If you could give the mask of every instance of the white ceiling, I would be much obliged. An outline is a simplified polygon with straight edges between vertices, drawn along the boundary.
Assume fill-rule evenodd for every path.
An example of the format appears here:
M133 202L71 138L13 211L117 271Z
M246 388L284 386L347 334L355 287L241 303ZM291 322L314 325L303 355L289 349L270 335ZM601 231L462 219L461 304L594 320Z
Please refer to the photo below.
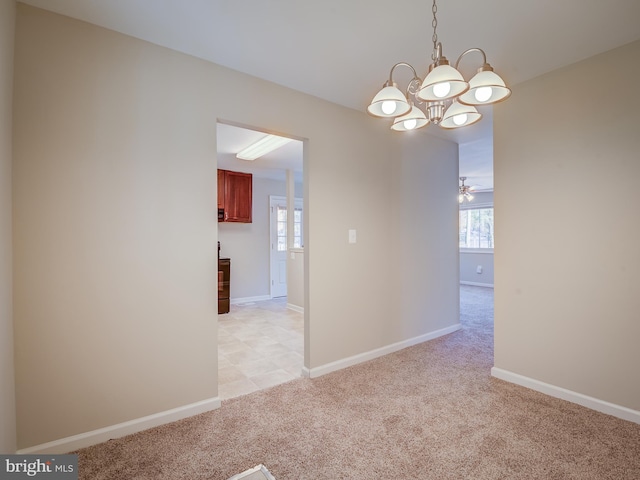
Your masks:
M218 168L235 171L251 173L262 178L269 178L279 180L285 180L287 170L293 170L296 182L302 182L303 155L303 141L294 140L283 146L253 161L247 161L236 158L236 153L265 136L265 133L231 125L218 123L217 128L217 152Z
M410 62L422 76L429 64L432 46L431 2L424 0L325 0L318 1L278 0L19 0L25 3L76 18L192 55L352 108L363 111L372 97L388 78L390 67L399 61ZM443 53L453 62L466 48L481 47L487 54L488 60L510 86L640 38L640 0L483 0L440 0L438 7L438 39L443 43ZM490 138L491 122L486 118L478 126L447 133L429 125L427 131L464 144ZM460 64L464 74L472 73L476 61L470 57ZM403 68L394 79L400 84L409 79ZM471 158L473 166L484 160ZM461 176L466 167L461 163Z

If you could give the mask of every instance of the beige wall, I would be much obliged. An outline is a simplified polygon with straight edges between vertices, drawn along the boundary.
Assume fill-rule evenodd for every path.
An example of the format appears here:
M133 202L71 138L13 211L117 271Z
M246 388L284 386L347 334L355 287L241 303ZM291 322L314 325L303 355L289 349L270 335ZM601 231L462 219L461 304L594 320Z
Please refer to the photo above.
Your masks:
M399 163L420 162L420 151L400 153L386 122L377 122L362 112L351 110L175 52L47 12L19 5L16 42L15 193L15 309L17 344L18 412L19 447L23 448L217 396L215 269L217 226L215 219L216 159L215 133L217 119L284 132L305 141L305 267L308 277L305 296L305 367L312 368L457 323L457 257L423 248L418 264L438 264L438 269L392 270L394 274L427 281L427 285L440 285L439 295L418 320L402 318L390 298L399 299L399 283L388 283L389 227L395 199L408 189L425 188L417 178L392 180ZM446 244L458 225L454 202L450 214L431 214L429 205L441 210L441 195L450 195L442 185L429 195L428 211L395 235L409 239L415 226L436 245ZM440 162L456 165L433 171L416 170L431 186L444 181L457 184L456 146L439 140ZM347 230L358 229L358 244L347 244ZM452 278L436 280L444 272Z
M409 337L417 336L459 323L459 270L457 186L458 182L458 145L437 138L421 134L395 137L400 153L394 164L394 178L399 192L391 216L396 226L385 237L385 261L379 266L387 287L395 286L399 288L396 300L392 302L391 315L404 321L395 329L396 341Z
M14 453L16 449L14 368L12 297L12 219L11 211L12 201L11 173L12 157L12 107L15 4L14 0L0 0L0 426L0 453Z
M460 280L461 284L475 285L482 286L493 287L494 283L494 257L493 252L460 252ZM477 273L479 265L481 268L481 273Z
M216 192L214 84L215 68L180 54L60 16L18 4L14 131L14 259L18 448L23 448L217 397L217 341L215 279L217 221L212 213Z
M637 80L640 76L640 41L556 71L516 86L510 100L495 110L495 196L496 226L495 277L495 367L631 409L640 410L640 383L638 379L640 324L640 299L637 274L640 252L634 242L640 235L637 206L640 141L640 98L637 94Z

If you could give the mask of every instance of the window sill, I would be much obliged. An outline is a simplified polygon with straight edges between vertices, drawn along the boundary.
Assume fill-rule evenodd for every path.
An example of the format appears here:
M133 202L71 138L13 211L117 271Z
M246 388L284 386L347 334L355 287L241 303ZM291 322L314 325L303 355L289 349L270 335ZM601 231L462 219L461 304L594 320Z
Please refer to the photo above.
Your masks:
M491 248L460 248L459 251L460 253L489 254L493 254L495 249Z

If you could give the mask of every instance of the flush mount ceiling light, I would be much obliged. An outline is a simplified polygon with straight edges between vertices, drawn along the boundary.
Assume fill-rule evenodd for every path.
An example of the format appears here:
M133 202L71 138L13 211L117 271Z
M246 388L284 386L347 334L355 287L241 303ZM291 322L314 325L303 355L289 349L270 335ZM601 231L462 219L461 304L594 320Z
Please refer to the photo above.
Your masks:
M459 203L463 203L466 199L469 203L474 197L471 193L473 187L469 186L466 186L464 183L467 178L468 177L459 177L461 181L461 185L459 187L459 194L458 199Z
M252 161L292 141L292 139L275 135L269 134L235 154L238 159L247 160Z
M394 119L391 128L397 131L408 131L417 129L431 123L446 129L453 129L473 124L480 120L482 116L475 107L479 105L490 105L504 100L510 96L511 91L487 62L485 52L479 48L471 48L462 53L456 62L454 68L442 54L442 46L437 37L436 0L434 0L432 8L433 44L432 61L424 80L418 76L414 67L404 62L396 63L390 71L389 79L375 96L367 109L368 113L377 117ZM474 52L482 54L482 64L475 75L467 82L458 70L460 62L464 56ZM413 77L407 86L404 94L393 80L394 69L401 66L412 69Z

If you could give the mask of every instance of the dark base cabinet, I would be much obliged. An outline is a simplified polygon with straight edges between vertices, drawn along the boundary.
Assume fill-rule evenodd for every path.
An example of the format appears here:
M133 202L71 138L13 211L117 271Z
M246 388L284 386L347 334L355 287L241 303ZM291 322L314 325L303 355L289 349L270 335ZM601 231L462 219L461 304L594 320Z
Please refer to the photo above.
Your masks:
M230 309L230 306L229 299L219 299L218 302L218 313L221 314L225 314L229 313Z
M230 307L230 259L226 258L218 259L218 313L220 314L229 313Z

